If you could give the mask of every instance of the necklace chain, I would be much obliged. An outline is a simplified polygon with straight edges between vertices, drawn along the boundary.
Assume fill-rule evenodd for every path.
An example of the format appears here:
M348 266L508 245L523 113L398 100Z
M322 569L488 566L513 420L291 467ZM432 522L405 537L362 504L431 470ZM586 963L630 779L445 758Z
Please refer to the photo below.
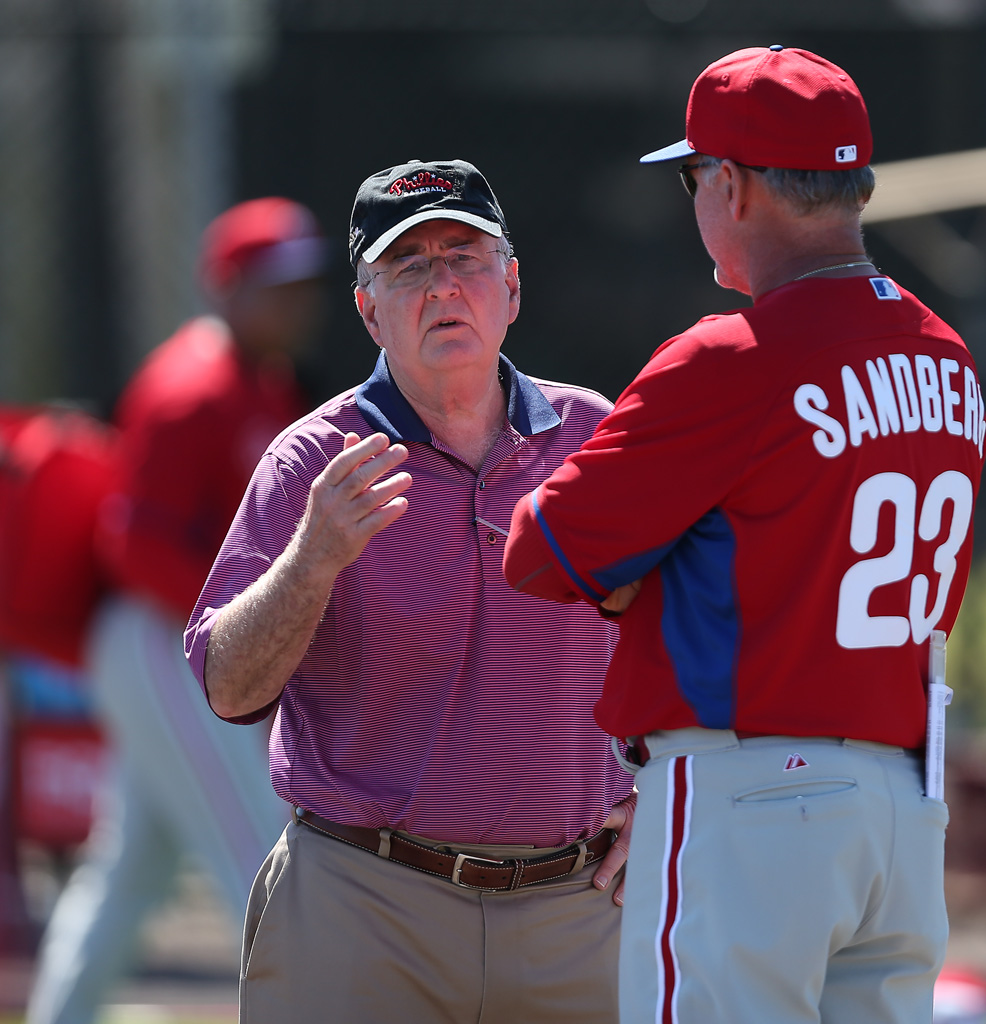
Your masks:
M796 277L792 280L797 281L810 276L828 271L864 266L873 266L872 262L868 260L865 261L851 262L819 268Z

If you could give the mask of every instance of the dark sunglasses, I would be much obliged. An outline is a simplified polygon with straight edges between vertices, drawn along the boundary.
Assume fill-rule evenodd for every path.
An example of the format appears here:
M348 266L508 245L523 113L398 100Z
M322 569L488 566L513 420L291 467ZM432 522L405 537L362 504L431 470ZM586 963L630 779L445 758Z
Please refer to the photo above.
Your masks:
M678 172L684 187L690 198L694 200L697 192L697 183L691 172L698 169L716 165L718 161L705 160L692 164L685 163L679 166ZM759 173L765 172L768 168L763 166L746 165L734 160L737 165Z

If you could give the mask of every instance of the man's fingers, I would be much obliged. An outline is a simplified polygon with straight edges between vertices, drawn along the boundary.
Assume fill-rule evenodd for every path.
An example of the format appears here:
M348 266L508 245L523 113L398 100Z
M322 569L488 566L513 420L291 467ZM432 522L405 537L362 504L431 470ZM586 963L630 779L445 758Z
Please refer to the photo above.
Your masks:
M317 481L312 490L313 512L318 520L327 525L338 535L352 530L352 535L360 550L371 536L403 514L407 507L407 499L401 495L412 485L413 479L410 473L401 471L360 489L350 489L346 487L319 486Z
M619 614L626 610L639 594L643 581L639 579L618 587L612 591L601 605L602 609L612 614Z
M390 504L412 485L413 479L410 473L404 472L399 472L367 488L352 500L357 507L366 506L366 516L374 511Z
M375 433L361 441L355 433L350 433L345 436L343 449L331 460L321 476L324 482L334 487L350 482L356 489L362 489L392 470L407 458L408 452L405 446L398 444L391 445L385 434Z
M599 864L593 875L593 884L600 889L608 888L611 880L616 877L627 861L628 847L618 841L610 849ZM620 906L623 902L623 896L624 880L621 874L617 887L613 890L612 899Z
M615 841L594 872L593 883L598 889L606 889L611 881L627 861L631 833L636 801L636 792L629 797L613 807L602 827L614 829L617 834ZM615 903L622 906L624 885L622 875L612 897Z
M361 525L369 537L381 531L399 518L409 508L409 501L401 494L384 504L375 508L362 520Z

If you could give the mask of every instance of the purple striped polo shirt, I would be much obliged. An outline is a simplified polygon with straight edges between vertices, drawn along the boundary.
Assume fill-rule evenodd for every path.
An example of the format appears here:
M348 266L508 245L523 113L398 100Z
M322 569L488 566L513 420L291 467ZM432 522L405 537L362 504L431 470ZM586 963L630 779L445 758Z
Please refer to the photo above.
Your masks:
M476 843L566 844L597 831L613 804L628 796L633 782L612 757L609 739L594 722L593 711L616 640L616 629L586 603L558 604L513 591L502 575L503 544L515 504L587 439L611 404L588 389L527 378L502 356L500 371L508 396L508 419L479 474L431 435L393 382L382 352L374 373L362 386L337 396L279 436L260 462L191 618L185 641L190 664L201 682L205 650L216 611L261 575L286 546L304 511L310 484L343 445L344 434L382 431L407 446L410 455L401 468L412 474L406 514L371 540L358 560L338 576L330 602L305 656L281 695L271 737L271 772L274 788L286 800L337 822L372 827L391 827L431 838Z

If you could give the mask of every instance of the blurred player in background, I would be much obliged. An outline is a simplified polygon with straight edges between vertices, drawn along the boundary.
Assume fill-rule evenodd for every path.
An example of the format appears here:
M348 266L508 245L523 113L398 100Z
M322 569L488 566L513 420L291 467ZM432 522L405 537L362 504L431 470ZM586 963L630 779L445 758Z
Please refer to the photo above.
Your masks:
M986 979L979 970L946 963L935 984L934 997L934 1010L932 1024L986 1024Z
M325 243L312 212L293 201L272 197L245 202L220 215L204 233L200 271L204 291L215 313L187 322L144 361L123 393L114 416L120 431L119 477L100 514L95 542L114 590L98 612L90 639L89 668L97 702L116 754L111 789L91 832L88 852L59 899L45 935L28 1015L29 1024L88 1024L136 949L139 926L150 909L168 894L184 855L209 873L238 928L253 878L288 816L288 807L270 791L265 722L245 731L217 720L205 706L182 652L181 631L256 464L272 437L305 411L306 401L296 381L294 362L322 316Z
M930 633L952 629L971 561L973 507L983 463L983 403L975 369L962 339L913 296L877 270L864 250L859 216L873 189L871 128L863 99L846 72L813 53L776 46L740 50L710 65L692 87L685 140L642 158L678 164L719 283L753 297L752 308L707 317L658 349L589 442L517 506L505 552L507 579L524 592L621 608L620 639L595 716L611 735L629 738L638 760L639 809L630 851L621 950L622 1022L927 1024L948 930L943 890L945 803L924 795L924 766Z

